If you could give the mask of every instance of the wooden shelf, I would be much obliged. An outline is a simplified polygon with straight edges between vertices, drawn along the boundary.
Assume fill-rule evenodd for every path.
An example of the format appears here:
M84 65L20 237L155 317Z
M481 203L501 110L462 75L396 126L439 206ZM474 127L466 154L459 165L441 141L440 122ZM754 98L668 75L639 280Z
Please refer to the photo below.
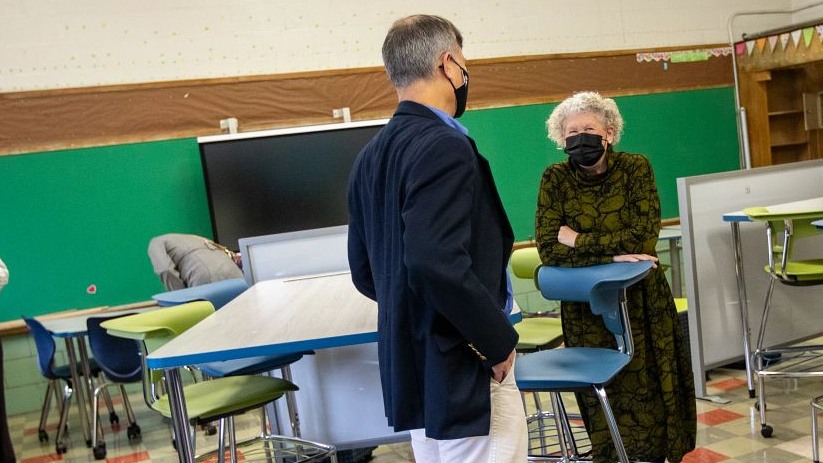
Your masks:
M808 141L804 140L801 140L797 141L792 141L786 142L774 143L770 145L773 148L790 147L807 145Z
M769 117L775 117L793 115L803 114L803 110L801 109L792 109L794 110L789 110L770 112L768 114Z

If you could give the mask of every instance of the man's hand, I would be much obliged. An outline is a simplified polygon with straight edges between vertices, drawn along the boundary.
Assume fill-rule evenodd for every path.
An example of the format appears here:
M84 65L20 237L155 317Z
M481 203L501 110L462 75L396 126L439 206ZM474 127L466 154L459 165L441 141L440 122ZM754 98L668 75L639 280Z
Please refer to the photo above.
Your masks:
M516 352L514 349L510 354L507 359L500 363L492 367L493 374L493 378L496 382L501 383L506 377L510 371L514 362Z

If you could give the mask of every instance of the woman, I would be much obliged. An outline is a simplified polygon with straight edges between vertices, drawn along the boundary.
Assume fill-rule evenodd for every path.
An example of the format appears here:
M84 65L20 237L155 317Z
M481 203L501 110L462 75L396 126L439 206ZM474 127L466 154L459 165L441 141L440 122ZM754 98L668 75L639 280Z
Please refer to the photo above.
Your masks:
M542 176L536 216L536 238L541 259L545 265L578 267L620 261L657 260L655 250L660 224L660 203L651 167L645 156L612 150L622 135L623 120L614 101L593 92L576 93L558 105L547 121L549 138L568 154L567 160L548 167ZM656 265L649 276L628 290L629 315L635 344L635 353L632 361L607 389L629 457L641 461L677 463L695 446L696 406L688 346L684 341L671 291L662 269ZM605 328L600 318L591 314L586 304L563 302L561 306L562 322L566 346L614 346L614 338ZM594 462L613 461L617 459L604 417L593 393L578 393L577 398L592 442Z

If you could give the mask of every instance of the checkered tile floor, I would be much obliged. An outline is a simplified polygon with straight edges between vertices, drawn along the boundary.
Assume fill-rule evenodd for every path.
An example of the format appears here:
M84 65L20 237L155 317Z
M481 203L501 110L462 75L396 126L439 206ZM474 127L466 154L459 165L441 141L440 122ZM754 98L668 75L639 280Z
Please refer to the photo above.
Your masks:
M711 371L708 386L708 396L716 396L731 402L724 404L698 399L698 448L684 459L685 463L750 463L754 462L783 463L806 463L811 461L810 419L809 402L811 398L823 394L823 379L774 379L767 382L769 403L767 419L774 429L773 437L767 439L760 436L759 417L753 400L749 398L743 371L733 369L716 369ZM137 419L142 431L141 439L130 443L126 436L125 414L119 404L115 404L122 423L118 430L106 425L107 463L176 462L176 455L171 446L169 426L161 417L144 406L140 395L134 395L131 399L138 415ZM56 461L73 462L95 462L91 449L86 447L76 412L72 410L67 443L68 451L61 455L55 452L54 439L56 432L52 423L48 429L50 441L41 443L38 439L38 427L39 413L10 416L9 422L18 463L38 463ZM373 453L372 463L402 463L413 462L409 445L402 443L378 447ZM243 416L238 425L239 436L254 436L258 425L257 414L250 412ZM215 448L215 438L198 431L197 437L198 449ZM50 423L57 422L56 412L52 412ZM566 402L567 407L575 402L569 398ZM549 404L549 399L545 398L542 403Z

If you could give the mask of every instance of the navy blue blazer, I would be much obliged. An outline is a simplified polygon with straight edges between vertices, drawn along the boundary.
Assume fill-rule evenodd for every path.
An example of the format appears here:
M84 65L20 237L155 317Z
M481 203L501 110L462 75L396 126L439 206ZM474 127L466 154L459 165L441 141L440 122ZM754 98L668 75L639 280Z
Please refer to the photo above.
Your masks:
M379 363L386 416L396 431L425 428L428 438L451 439L489 434L491 367L509 357L519 337L503 311L507 294L505 273L513 242L513 232L501 202L487 160L479 154L473 140L443 122L430 109L418 103L401 102L389 123L370 141L357 158L351 172L348 195L349 219L348 254L353 282L359 291L378 302Z

